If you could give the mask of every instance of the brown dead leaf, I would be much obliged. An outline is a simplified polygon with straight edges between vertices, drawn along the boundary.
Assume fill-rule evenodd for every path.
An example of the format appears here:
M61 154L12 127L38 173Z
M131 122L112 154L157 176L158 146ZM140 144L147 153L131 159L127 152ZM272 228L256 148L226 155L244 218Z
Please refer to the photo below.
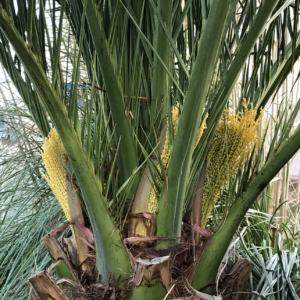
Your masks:
M211 237L213 235L208 231L206 230L201 228L199 225L195 224L192 227L192 229L201 235L205 238L207 239Z
M56 240L58 236L66 230L66 229L70 224L70 222L65 222L61 227L57 227L52 229L49 234L51 236L55 238Z
M69 269L74 281L79 283L79 279L77 275L77 273L69 259L65 253L62 249L56 238L55 238L49 234L50 235L45 236L42 240L46 248L52 259L56 261L61 260L65 262Z
M35 292L33 293L34 295L39 297L40 300L46 300L50 298L54 300L69 300L67 297L54 281L49 277L45 271L43 271L31 277L29 280L32 285Z
M139 286L143 281L150 282L155 279L160 278L167 291L169 291L172 287L171 283L170 266L169 264L170 256L164 256L162 257L157 257L151 260L140 259L140 258L136 260L135 271L133 282L135 286Z
M47 269L47 273L50 274L53 269L62 261L60 260L59 260L55 262L50 265Z
M145 212L142 214L146 219L150 220L152 226L154 223L155 219L155 215L151 213L147 212Z
M83 235L90 244L94 244L94 237L92 232L80 222L78 221L73 221L75 222L70 222L70 224L73 224L77 226L81 231Z
M90 244L87 240L81 237L80 238L81 240L92 249L95 250L95 249L94 245Z

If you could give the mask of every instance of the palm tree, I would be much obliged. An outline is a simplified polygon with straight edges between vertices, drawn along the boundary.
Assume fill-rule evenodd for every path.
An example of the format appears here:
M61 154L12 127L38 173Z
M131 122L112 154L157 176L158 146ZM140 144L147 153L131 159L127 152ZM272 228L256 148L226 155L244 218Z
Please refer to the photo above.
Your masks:
M257 145L257 128L262 117L262 110L277 92L294 67L300 53L300 41L298 35L298 13L299 1L274 0L152 1L125 1L68 0L40 1L0 1L0 56L2 64L28 108L32 118L42 136L47 138L51 127L55 129L63 146L61 152L50 145L56 166L60 165L68 186L69 218L80 256L90 249L78 242L85 232L90 223L94 237L96 261L95 266L102 284L115 284L124 291L129 290L129 299L163 299L172 286L173 266L178 266L183 243L192 241L196 235L187 232L182 224L189 221L201 235L197 235L193 243L196 249L193 261L189 261L189 269L176 275L179 279L187 278L187 284L196 290L206 288L206 292L212 292L220 264L239 225L248 210L273 178L300 147L300 129L291 134L291 126L299 107L299 102L287 107L281 118L286 118L279 135L274 135L265 160L261 163L261 143ZM209 216L216 200L227 195L225 186L232 183L238 184L224 208L223 220L205 229L207 218L200 212L207 207ZM233 147L230 136L231 124L241 124L246 117L244 132L250 128L254 138L244 143L245 153L233 152L234 164L230 157ZM41 274L30 280L37 294L54 299L67 299L53 282L47 281ZM68 261L53 235L44 241L53 259ZM220 157L214 165L211 151L218 140ZM82 285L71 264L66 263L72 278L78 286ZM84 260L80 273L93 272ZM239 90L237 100L230 97L237 86ZM56 257L51 251L54 244L61 253ZM51 188L55 189L44 158ZM81 223L74 219L74 215L81 216ZM159 258L149 264L145 259ZM41 280L47 288L41 291ZM56 135L52 130L48 141ZM201 196L193 192L200 188ZM238 143L243 135L236 135ZM174 289L175 294L184 292ZM55 289L57 295L49 293ZM211 186L217 186L217 193ZM216 179L223 176L225 180Z

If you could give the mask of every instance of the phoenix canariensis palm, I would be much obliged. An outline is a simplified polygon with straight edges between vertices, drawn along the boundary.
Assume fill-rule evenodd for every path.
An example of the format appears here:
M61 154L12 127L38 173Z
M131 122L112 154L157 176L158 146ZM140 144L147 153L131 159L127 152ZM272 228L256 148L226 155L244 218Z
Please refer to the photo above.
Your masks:
M47 137L51 127L57 132L66 154L68 165L64 169L69 169L84 213L94 235L95 254L87 254L91 259L96 256L95 267L97 274L92 282L84 281L84 269L74 271L69 263L75 285L82 293L84 283L102 292L113 293L114 289L102 288L98 283L113 285L132 299L163 299L168 290L175 295L184 296L187 289L176 288L170 291L174 278L184 274L175 274L176 252L180 247L183 220L197 200L193 195L204 163L220 132L219 122L232 102L230 96L238 80L242 78L239 99L247 98L247 107L258 107L256 122L261 118L261 111L292 70L300 54L298 19L299 1L248 0L178 1L165 0L151 1L127 1L63 0L50 3L18 0L0 2L0 58L3 65L27 107L42 136ZM196 263L189 261L194 270L188 284L197 289L213 285L222 259L243 217L262 191L299 148L300 130L289 136L290 122L285 127L285 135L271 152L265 165L253 175L250 171L243 192L234 199L222 227L210 237L210 241ZM134 236L128 236L127 225L136 222L152 223L152 231L142 237L133 229ZM162 170L163 139L168 141L170 156L167 168ZM151 189L158 200L157 208L147 211ZM172 112L174 106L179 106L177 130L173 128ZM240 165L224 156L231 170L230 179ZM30 280L38 291L37 282L49 275L41 273ZM234 105L234 113L247 115L251 110ZM206 127L197 143L198 130L204 123ZM58 292L64 294L52 281L47 281ZM62 256L68 261L56 242L51 240L58 248ZM203 218L202 228L209 213L209 208ZM142 258L153 259L151 266ZM169 129L166 140L164 132L167 125ZM218 183L220 191L226 182ZM237 120L229 113L225 117ZM42 292L49 298L49 290ZM277 50L273 47L276 38ZM48 112L50 121L45 117Z

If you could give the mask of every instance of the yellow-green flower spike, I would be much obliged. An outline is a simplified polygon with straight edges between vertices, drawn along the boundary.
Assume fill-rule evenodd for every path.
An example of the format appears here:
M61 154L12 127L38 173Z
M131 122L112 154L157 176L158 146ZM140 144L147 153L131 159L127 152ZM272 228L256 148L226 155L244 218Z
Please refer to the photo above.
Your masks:
M67 156L64 148L55 129L53 128L45 139L43 147L43 151L41 154L46 168L47 174L43 174L46 180L58 201L61 206L68 221L72 220L71 219L67 191L67 183L66 172L62 162L67 163Z
M201 227L204 228L211 212L213 207L212 200L215 204L229 179L233 178L239 168L240 164L244 163L248 155L258 143L257 132L258 127L263 115L263 110L261 110L260 115L257 119L257 107L253 108L253 103L250 104L250 110L247 109L246 101L244 98L243 105L244 109L243 113L234 114L233 112L225 111L217 127L216 132L217 137L211 144L207 159L207 166L203 199L202 206L202 216ZM225 144L225 136L227 140L227 147Z
M161 157L162 165L165 171L167 170L169 161L170 159L171 152L169 142L169 130L167 130L166 135L165 144L162 153ZM153 213L153 215L156 211L158 203L158 192L155 186L153 186L150 193L150 197L148 203L148 212ZM178 120L179 110L178 105L177 105L173 107L172 112L172 119L174 138L175 138L177 132L178 124ZM196 140L195 147L197 146L201 137L203 133L206 128L206 123L207 115L206 115L199 129ZM158 183L162 186L163 182L162 181ZM159 165L158 167L159 171L161 171Z

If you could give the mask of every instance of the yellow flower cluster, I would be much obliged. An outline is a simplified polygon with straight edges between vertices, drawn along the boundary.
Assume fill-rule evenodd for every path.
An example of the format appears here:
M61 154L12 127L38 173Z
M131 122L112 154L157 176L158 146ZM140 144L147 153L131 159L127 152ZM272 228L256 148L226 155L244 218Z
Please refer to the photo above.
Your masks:
M213 204L211 203L216 203L229 179L233 178L241 164L244 163L248 155L258 143L257 132L258 127L263 115L263 111L262 109L259 116L256 120L257 114L257 107L253 108L252 102L248 111L245 98L243 102L244 112L239 112L236 116L233 112L225 111L222 118L219 123L216 130L216 138L212 143L207 158L207 165L203 198L202 207L202 216L201 227L205 228L207 220L212 210Z
M61 161L65 163L67 162L67 156L64 148L55 129L53 128L44 142L42 156L46 169L48 175L43 174L43 175L61 206L65 214L68 221L72 220L71 219L67 193L67 183L66 172L63 165Z
M161 156L162 166L166 172L167 169L170 158L170 154L169 135L169 130L167 130L166 135L165 144ZM156 211L158 202L158 192L155 186L156 185L154 185L151 190L149 199L148 204L148 212L153 213L153 215ZM178 103L173 107L172 112L172 121L174 137L175 138L177 132L178 124L178 118L179 112ZM206 124L207 114L200 127L199 131L197 135L195 147L197 146L201 137L203 133L206 128ZM162 186L163 182L164 181L159 181L160 186ZM158 167L158 171L162 171L159 165Z

